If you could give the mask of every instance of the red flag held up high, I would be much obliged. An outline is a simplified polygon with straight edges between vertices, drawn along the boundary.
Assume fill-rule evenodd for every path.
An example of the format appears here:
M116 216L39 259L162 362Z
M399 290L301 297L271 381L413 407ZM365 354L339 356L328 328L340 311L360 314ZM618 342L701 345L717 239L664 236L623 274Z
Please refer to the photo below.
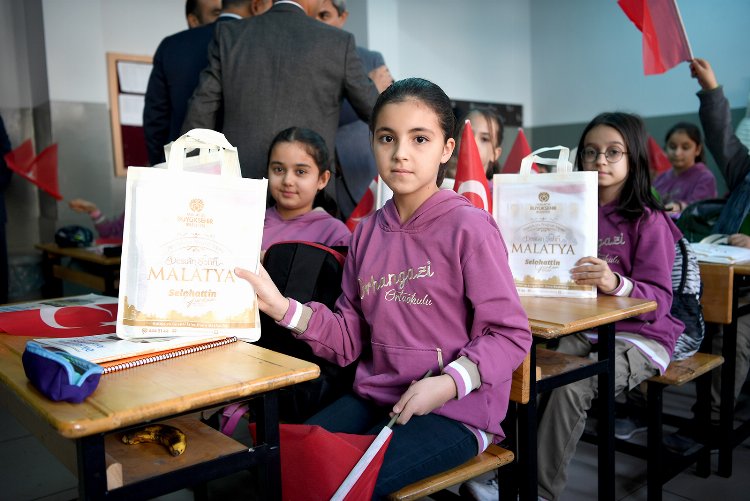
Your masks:
M519 173L522 159L532 153L532 151L529 145L522 128L518 128L518 133L510 152L504 163L501 173ZM533 162L532 169L538 173L539 169Z
M657 174L663 173L672 167L671 163L668 157L653 137L649 135L647 146L649 162L651 171Z
M377 188L378 178L377 175L369 186L362 198L352 212L346 222L346 226L353 232L355 228L360 221L371 214L376 210L375 204Z
M461 140L456 170L455 181L453 189L459 194L463 195L476 207L492 212L491 203L491 195L485 173L485 167L482 163L480 155L469 120L466 120Z
M660 74L665 72L683 61L691 61L693 57L678 8L675 0L618 0L618 4L627 16L643 34L643 59L645 75Z
M31 140L27 140L22 145L8 153L4 157L9 168L34 184L58 200L62 200L63 197L59 194L58 175L58 148L57 144L53 144L44 149L40 154L35 157Z

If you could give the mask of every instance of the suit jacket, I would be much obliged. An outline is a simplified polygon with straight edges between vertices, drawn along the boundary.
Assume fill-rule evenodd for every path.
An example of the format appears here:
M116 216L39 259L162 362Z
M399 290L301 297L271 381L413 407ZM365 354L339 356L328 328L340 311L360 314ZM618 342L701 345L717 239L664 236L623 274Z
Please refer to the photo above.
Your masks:
M377 96L377 90L368 77L356 52L354 38L351 34L324 24L309 17L297 5L283 3L276 4L263 15L217 26L215 37L209 47L209 65L201 74L199 85L190 101L183 131L195 128L215 128L218 113L223 109L223 132L230 143L237 147L243 177L260 178L266 176L268 148L274 136L283 129L293 126L307 127L319 133L325 140L330 152L334 152L334 143L342 98L347 97L358 114L368 121Z
M342 104L338 130L336 136L336 155L338 162L337 181L335 187L337 204L343 218L347 219L368 188L371 181L378 174L370 142L369 125L358 117L347 99ZM381 53L357 46L357 51L368 73L374 69L384 65L385 61Z
M146 91L143 118L143 124L149 161L152 165L165 161L163 146L179 137L182 124L186 114L188 102L198 84L200 73L208 64L207 48L213 37L217 23L236 20L231 17L220 17L216 22L180 32L163 39L156 50L153 60L153 66Z

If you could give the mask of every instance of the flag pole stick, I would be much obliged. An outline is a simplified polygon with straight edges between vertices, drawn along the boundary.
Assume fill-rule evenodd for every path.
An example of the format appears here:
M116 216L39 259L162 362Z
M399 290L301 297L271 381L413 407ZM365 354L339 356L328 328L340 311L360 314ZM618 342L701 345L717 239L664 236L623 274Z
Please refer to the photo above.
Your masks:
M691 46L687 35L682 17L679 8L677 4L677 0L673 0L673 4L679 21L681 26L683 36L688 47L690 57L691 61L694 58Z

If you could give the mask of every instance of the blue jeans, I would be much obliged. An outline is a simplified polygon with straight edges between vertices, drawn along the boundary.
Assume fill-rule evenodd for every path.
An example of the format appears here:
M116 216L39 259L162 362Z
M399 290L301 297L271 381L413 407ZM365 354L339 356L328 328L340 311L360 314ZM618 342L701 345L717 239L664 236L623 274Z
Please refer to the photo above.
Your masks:
M373 499L381 499L407 485L432 475L448 470L465 462L477 454L477 442L473 433L461 423L448 418L430 413L424 416L413 416L406 425L394 425L393 434L377 479ZM331 432L377 435L388 422L391 406L379 406L371 401L363 399L353 394L342 397L309 419L306 424L318 425Z

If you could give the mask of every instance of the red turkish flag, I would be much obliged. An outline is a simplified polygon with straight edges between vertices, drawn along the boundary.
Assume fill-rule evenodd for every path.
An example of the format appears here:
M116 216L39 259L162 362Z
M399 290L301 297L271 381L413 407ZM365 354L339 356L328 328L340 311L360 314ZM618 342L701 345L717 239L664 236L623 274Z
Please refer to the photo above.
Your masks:
M359 222L366 217L375 212L375 205L378 179L377 175L369 186L367 190L358 204L352 212L346 222L346 226L353 232Z
M671 163L668 157L653 137L649 135L647 146L650 168L654 173L659 174L668 170L672 167Z
M504 163L501 173L505 174L510 173L518 173L520 169L522 159L532 153L532 151L529 145L522 128L518 128L518 133L510 152ZM534 163L532 163L532 170L539 172L538 166Z
M361 458L374 442L375 437L371 435L358 435L342 433L332 433L319 426L305 425L281 424L280 429L280 442L282 489L282 500L287 501L317 501L330 500L336 493L336 499L353 501L371 499L379 471L391 437L387 436L385 442L375 451L375 455L364 467L361 474L351 488L345 492L337 491L356 465L362 466ZM255 423L251 423L249 429L254 442L256 437Z
M689 61L693 59L692 53L677 5L675 0L618 0L618 4L628 17L642 33L644 75L660 74L665 72L683 61Z
M92 303L83 305L63 306L57 306L53 300L49 304L40 304L38 308L4 312L0 313L0 331L11 335L58 338L63 338L115 333L117 313L117 298L111 298L111 302Z
M34 157L31 140L27 140L22 145L8 153L4 157L9 168L37 186L58 200L64 199L59 193L58 176L58 149L57 144L53 144L44 149L40 154Z
M480 155L469 120L466 120L461 139L454 186L454 191L464 196L476 207L492 212L491 203L491 195L485 173L485 167L482 163Z

